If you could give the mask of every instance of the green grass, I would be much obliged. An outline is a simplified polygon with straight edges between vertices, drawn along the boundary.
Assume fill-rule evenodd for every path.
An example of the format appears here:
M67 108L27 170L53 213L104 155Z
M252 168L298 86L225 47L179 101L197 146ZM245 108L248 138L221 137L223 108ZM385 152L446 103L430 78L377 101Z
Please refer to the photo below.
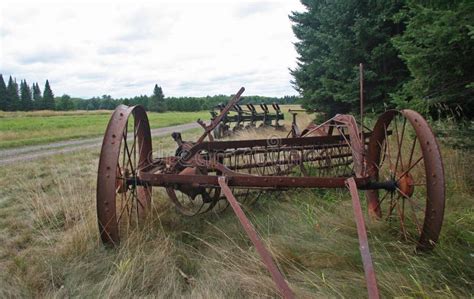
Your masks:
M0 148L10 148L31 145L43 144L58 141L73 139L103 136L112 111L87 112L83 111L60 113L56 112L48 113L44 111L39 112L25 113L14 112L10 113L4 112L0 114ZM200 118L204 120L209 119L209 112L205 111L199 112L182 112L148 113L151 128L158 128L193 122Z
M102 110L96 111L69 111L65 112L53 111L13 112L4 112L0 111L0 149L19 147L23 146L45 144L53 142L74 139L103 136L112 111ZM147 112L152 129L194 122L199 118L205 121L210 120L210 115L208 111L201 111L197 112L171 112L161 113ZM285 119L290 120L291 116L288 112L289 108L296 109L301 108L297 105L281 105L281 109L285 114Z
M178 214L161 188L154 188L153 211L144 227L135 232L116 249L105 249L99 241L95 203L95 186L98 157L98 150L88 150L72 154L63 154L41 160L2 167L0 173L0 297L137 297L186 298L245 298L278 297L278 292L255 250L230 209L221 214L208 214L190 218ZM244 209L273 255L298 298L330 298L335 297L366 298L365 281L349 193L345 190L295 190L282 193L268 193L252 206ZM454 149L445 143L442 148L447 180L447 198L445 219L439 244L431 254L414 255L412 244L407 244L391 233L390 225L384 222L368 222L369 241L380 291L383 297L414 298L470 298L474 292L473 246L474 208L472 165L474 161L474 152ZM173 152L173 146L168 137L154 138L154 147ZM185 140L194 140L201 130L182 133Z

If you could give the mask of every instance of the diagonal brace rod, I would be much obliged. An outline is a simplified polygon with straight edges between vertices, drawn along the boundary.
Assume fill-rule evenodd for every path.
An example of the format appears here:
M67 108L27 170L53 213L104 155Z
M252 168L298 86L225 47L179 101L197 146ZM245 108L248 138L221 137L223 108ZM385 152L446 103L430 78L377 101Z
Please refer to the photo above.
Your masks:
M234 212L238 218L242 226L251 240L256 249L263 261L266 267L270 273L275 283L281 294L285 298L294 298L294 295L292 291L289 287L280 271L279 271L272 258L270 253L265 247L263 243L259 237L255 229L248 219L243 211L240 206L226 182L226 177L222 176L218 177L218 182L223 192L230 204Z
M352 199L352 203L357 229L360 248L361 255L363 263L369 299L376 299L380 298L377 286L376 278L371 256L369 248L367 235L364 218L361 207L356 183L354 178L352 177L346 180L346 184L351 194Z

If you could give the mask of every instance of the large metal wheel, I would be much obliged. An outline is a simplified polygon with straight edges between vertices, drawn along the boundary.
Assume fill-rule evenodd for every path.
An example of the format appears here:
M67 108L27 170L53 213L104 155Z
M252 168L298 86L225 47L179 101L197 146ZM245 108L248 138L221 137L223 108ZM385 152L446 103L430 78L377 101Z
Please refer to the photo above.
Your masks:
M211 211L218 213L222 211L222 200L220 200L220 188L202 188L199 193L193 192L190 194L174 188L168 187L166 189L168 196L174 204L178 212L186 216L193 216L205 213Z
M109 122L103 141L100 157L97 184L97 212L100 235L103 243L114 246L119 244L120 239L139 226L143 221L150 207L151 201L151 186L138 185L138 178L142 169L151 161L152 149L150 129L148 119L144 108L140 106L131 107L120 105L114 112Z
M416 242L418 250L424 251L432 249L438 240L443 220L445 201L445 182L443 166L440 150L435 137L430 127L424 118L416 112L411 110L404 110L400 111L390 110L381 115L376 124L369 141L367 164L367 171L373 181L385 184L387 190L371 190L366 192L369 206L369 213L390 222L390 226L404 240Z

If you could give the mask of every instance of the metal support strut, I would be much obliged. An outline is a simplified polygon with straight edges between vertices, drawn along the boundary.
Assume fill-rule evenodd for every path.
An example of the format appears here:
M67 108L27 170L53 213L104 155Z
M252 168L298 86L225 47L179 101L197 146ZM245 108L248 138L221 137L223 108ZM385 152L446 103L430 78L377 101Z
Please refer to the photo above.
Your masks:
M278 269L273 260L269 251L265 247L263 243L259 237L255 229L248 219L228 186L226 181L226 177L222 176L218 178L218 182L223 192L244 229L251 240L257 251L261 257L266 267L270 273L275 283L281 294L285 298L294 298L294 295L292 291L289 287L280 271Z
M379 294L375 274L369 248L364 218L361 207L356 183L354 178L352 177L346 180L346 184L351 194L353 209L356 222L361 255L363 263L367 287L368 293L368 298L373 299L379 299Z

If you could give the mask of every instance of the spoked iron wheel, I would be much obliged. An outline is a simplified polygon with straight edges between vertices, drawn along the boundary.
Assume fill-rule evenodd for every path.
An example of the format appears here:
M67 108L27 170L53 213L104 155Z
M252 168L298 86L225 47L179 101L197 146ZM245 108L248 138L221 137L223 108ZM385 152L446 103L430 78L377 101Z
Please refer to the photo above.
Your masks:
M387 184L386 190L371 190L367 192L370 213L389 221L391 225L399 234L403 240L416 242L418 250L431 250L434 246L438 239L443 221L445 200L445 183L443 166L439 147L432 131L425 119L415 111L409 110L396 111L390 110L379 117L369 142L367 165L369 174L374 181Z
M110 120L104 137L100 156L97 185L97 210L100 235L103 242L109 245L118 245L121 239L142 223L150 207L151 201L151 186L140 184L139 179L140 172L148 163L151 159L152 148L149 124L145 110L140 106L128 107L121 104L114 112Z
M199 193L193 194L189 194L180 190L169 187L165 189L169 197L174 204L178 211L182 214L188 216L193 216L205 213L211 211L213 211L217 213L220 212L219 206L220 188L203 188Z

